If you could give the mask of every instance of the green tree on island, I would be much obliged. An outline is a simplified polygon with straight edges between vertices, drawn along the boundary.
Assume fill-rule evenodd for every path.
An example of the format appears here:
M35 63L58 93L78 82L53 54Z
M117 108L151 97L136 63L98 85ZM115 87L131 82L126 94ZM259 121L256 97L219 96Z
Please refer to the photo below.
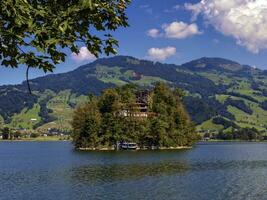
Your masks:
M182 93L172 89L163 83L158 83L149 93L147 100L148 109L144 112L140 111L139 105L137 102L137 95L143 91L132 85L128 85L118 88L104 90L101 96L92 98L86 103L78 106L74 114L72 125L73 127L73 141L76 148L92 148L113 147L119 142L135 142L141 147L169 147L190 146L196 141L197 137L193 124L182 103Z
M7 127L5 127L1 130L2 134L1 132L2 136L2 139L5 140L11 139L10 134L11 136L11 130Z

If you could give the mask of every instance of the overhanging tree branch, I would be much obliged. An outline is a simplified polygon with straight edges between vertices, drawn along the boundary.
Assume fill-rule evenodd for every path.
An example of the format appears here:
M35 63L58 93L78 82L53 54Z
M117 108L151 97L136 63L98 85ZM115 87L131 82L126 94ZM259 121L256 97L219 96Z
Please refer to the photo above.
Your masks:
M7 67L17 68L20 65L28 65L26 73L27 83L29 91L31 92L29 78L28 80L30 67L42 69L44 72L53 71L54 65L65 61L66 56L63 49L69 50L73 53L78 53L80 46L76 43L83 42L90 52L97 57L103 52L107 55L112 54L116 54L116 49L118 42L110 33L119 28L128 26L128 19L126 15L126 9L131 0L79 0L75 1L71 0L40 1L34 0L18 0L14 1L0 1L0 33L1 37L0 46L0 54L1 64ZM22 51L25 47L29 52Z
M29 93L32 94L32 93L29 80L29 72L30 66L28 66L26 72L26 80Z

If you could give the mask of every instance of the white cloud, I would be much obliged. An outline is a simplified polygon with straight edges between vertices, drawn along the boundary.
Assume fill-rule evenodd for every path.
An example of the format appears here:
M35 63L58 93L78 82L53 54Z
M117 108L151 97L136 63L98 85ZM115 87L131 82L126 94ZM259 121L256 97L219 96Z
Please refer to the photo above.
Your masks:
M191 24L189 24L182 22L173 22L169 24L164 24L162 27L165 33L165 36L168 38L183 39L194 35L201 34L201 33L198 28L198 27L195 23Z
M176 48L174 47L169 47L171 46L164 48L150 48L148 51L148 58L152 60L163 61L172 56L176 54Z
M161 34L159 29L150 29L147 33L147 35L153 38L161 37L163 35Z
M88 47L81 47L78 54L74 53L72 53L72 57L75 61L80 62L92 60L94 60L97 58L86 48Z
M246 47L250 51L254 53L258 53L262 49L267 49L267 0L201 0L201 2L197 4L186 4L185 7L188 10L192 11L195 17L201 14L203 15L205 20L210 24L215 27L215 29L225 35L230 36L236 39L237 44Z
M192 11L193 15L191 19L193 21L195 21L198 15L201 13L202 9L202 4L200 3L196 4L187 3L186 2L184 6L186 10Z
M184 39L191 36L201 34L201 31L199 31L198 27L195 23L189 24L186 23L181 21L179 22L176 21L169 24L163 24L162 27L162 31L161 31L158 29L150 29L147 33L147 35L154 38L161 37L163 36L167 38L180 39Z

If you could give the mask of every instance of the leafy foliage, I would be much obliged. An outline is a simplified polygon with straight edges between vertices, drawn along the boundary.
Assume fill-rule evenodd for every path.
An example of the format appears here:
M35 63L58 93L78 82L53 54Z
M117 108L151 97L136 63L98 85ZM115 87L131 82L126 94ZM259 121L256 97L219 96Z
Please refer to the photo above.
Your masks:
M100 113L97 108L97 101L94 97L91 101L86 104L79 106L76 110L74 114L74 116L72 124L74 128L73 137L74 142L76 147L80 147L89 146L95 147L97 146L99 141L97 133L99 132L100 126L100 122L101 118Z
M120 27L124 27L128 26L125 10L130 1L128 0L5 0L0 2L0 59L3 65L11 67L18 67L19 64L25 64L29 67L36 67L46 71L53 71L54 65L64 61L66 56L62 49L67 48L78 54L78 42L87 47L90 52L96 56L103 51L107 55L116 53L114 47L118 46L118 41L114 39L110 33L103 34L108 31L113 31ZM102 34L95 34L102 32ZM36 51L39 53L34 53Z
M0 129L2 135L2 139L5 140L9 139L10 137L10 129L8 127L4 127L1 131Z

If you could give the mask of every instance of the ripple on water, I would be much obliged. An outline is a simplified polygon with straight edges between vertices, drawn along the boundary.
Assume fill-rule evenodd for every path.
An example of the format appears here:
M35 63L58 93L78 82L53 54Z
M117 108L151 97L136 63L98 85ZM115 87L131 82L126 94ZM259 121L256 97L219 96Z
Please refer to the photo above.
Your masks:
M181 199L204 200L208 199L221 200L228 199L232 200L255 199L263 200L267 199L267 155L259 154L259 152L265 152L267 145L260 144L244 145L235 144L229 145L200 145L193 149L188 151L131 152L113 153L115 152L105 153L101 152L81 153L70 151L70 146L60 143L56 147L54 143L51 149L48 142L41 150L36 146L24 146L32 151L26 150L28 154L23 153L23 147L19 146L20 152L12 151L12 157L17 159L8 160L8 156L0 156L0 190L0 198L5 200L14 199L95 199ZM19 157L22 153L28 161L23 163ZM46 155L39 157L34 149L37 148L40 155ZM0 152L4 151L0 144ZM3 147L6 152L8 147ZM245 152L246 157L241 153ZM38 157L38 163L35 162Z

